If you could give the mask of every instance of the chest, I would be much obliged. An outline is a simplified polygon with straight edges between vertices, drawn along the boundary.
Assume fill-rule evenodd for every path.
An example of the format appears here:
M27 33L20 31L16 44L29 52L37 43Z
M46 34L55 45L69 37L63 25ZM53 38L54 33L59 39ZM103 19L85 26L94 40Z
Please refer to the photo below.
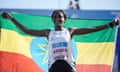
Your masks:
M70 37L70 33L68 31L64 30L62 31L51 31L49 35L49 41L63 41L68 42L71 38Z

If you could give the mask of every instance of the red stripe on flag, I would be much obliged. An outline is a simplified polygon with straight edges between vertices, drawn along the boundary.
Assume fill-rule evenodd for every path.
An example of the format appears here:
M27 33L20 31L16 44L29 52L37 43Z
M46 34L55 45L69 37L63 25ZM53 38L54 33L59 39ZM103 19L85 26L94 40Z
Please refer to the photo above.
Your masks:
M110 65L98 64L77 64L76 69L78 70L75 72L110 72L111 66Z
M22 55L15 53L6 52L0 51L0 72L45 72L37 66L32 59L29 58L23 55Z

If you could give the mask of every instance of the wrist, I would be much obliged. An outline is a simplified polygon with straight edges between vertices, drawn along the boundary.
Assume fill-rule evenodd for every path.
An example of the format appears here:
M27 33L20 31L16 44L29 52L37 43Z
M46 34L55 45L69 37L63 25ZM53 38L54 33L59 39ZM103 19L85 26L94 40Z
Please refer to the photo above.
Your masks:
M108 25L107 23L107 27L109 28L113 28L114 26L114 25L111 21Z

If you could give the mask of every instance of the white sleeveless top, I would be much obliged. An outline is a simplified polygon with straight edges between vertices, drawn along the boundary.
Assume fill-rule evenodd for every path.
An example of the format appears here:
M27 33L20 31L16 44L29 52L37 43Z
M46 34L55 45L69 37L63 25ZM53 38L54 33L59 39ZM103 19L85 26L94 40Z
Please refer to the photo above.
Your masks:
M74 66L75 66L74 62L75 62L73 55L72 46L71 37L69 31L66 29L61 30L63 31L58 31L52 30L50 31L49 38L47 39L49 39L48 43L49 55L49 61L48 59L49 69L53 63L57 60L62 60L60 59L65 60L67 61L70 66L71 64L71 68L72 66L74 70L75 69Z

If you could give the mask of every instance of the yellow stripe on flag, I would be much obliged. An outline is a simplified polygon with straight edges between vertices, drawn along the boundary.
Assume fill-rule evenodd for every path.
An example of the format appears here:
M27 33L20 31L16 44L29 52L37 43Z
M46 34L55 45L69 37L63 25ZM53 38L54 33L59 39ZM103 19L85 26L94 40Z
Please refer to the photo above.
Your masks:
M78 48L77 52L78 50L77 57L77 62L76 60L77 64L103 64L112 65L113 54L114 52L113 47L114 49L114 43L112 42L108 42L94 43L81 43L77 42L77 50Z
M20 35L16 32L11 30L1 29L1 44L0 42L1 46L0 51L14 52L17 53L22 54L26 56L31 58L30 49L30 44L32 40L32 37L30 36L24 36Z

